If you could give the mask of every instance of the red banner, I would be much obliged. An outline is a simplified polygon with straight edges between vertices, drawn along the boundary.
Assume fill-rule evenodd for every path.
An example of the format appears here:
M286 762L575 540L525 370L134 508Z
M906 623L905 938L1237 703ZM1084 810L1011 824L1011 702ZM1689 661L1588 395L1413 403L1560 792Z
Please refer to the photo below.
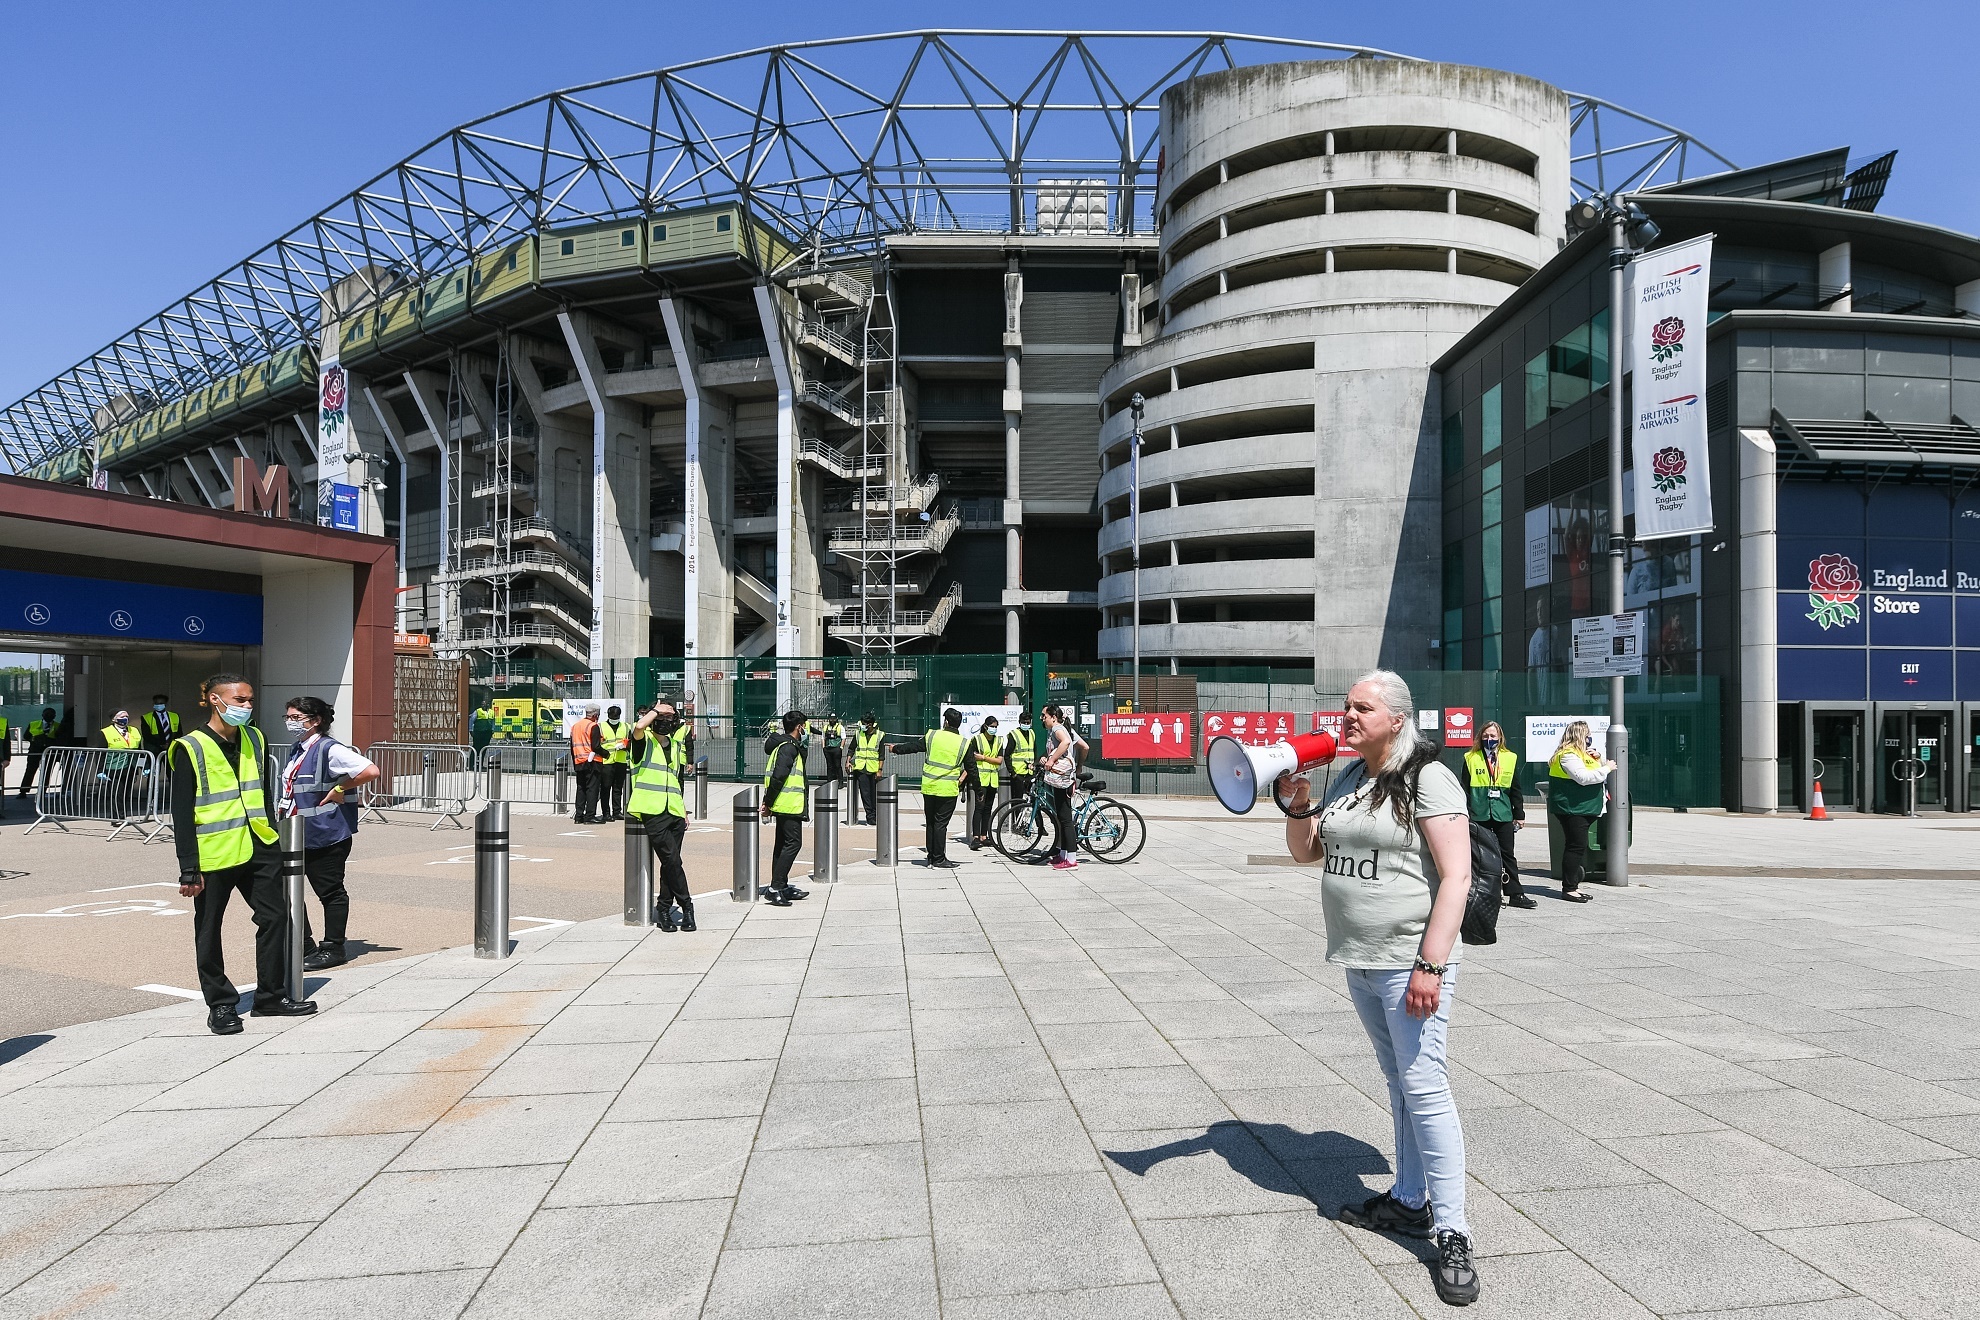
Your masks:
M1472 747L1477 739L1473 708L1452 708L1444 708L1444 746L1449 747Z
M1230 737L1247 746L1267 746L1292 737L1300 732L1300 717L1292 712L1209 712L1203 716L1203 733L1206 740L1221 736Z
M1336 757L1355 757L1359 754L1344 743L1344 731L1345 711L1331 711L1313 713L1310 732L1326 732L1336 740Z
M1102 757L1109 760L1144 759L1186 760L1192 758L1192 715L1180 713L1142 713L1138 714L1102 714Z

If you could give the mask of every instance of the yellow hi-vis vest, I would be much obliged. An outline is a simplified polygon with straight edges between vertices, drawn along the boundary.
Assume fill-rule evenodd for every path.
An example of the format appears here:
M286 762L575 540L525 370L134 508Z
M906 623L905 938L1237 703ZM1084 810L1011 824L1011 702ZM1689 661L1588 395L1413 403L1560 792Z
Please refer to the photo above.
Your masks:
M683 758L683 745L677 738L651 733L642 740L642 757L634 770L625 810L629 816L670 816L684 818L686 813L680 777Z
M1467 774L1470 819L1482 822L1509 822L1513 820L1512 799L1507 791L1513 785L1517 769L1517 759L1502 747L1498 754L1495 766L1488 766L1483 750L1475 748L1464 753L1463 761Z
M854 732L854 750L851 763L852 771L877 774L880 767L880 749L885 736L884 732L876 726L870 733L862 726Z
M1034 768L1035 732L1030 727L1020 726L1013 729L1010 738L1007 762L1007 767L1014 776L1030 776Z
M955 797L959 795L962 779L965 742L960 734L945 729L925 733L926 758L921 772L920 791L924 797Z
M169 729L170 734L176 737L180 734L180 715L174 711L167 711L162 719L156 711L148 711L141 717L145 732L154 737L160 736Z
M226 751L208 729L197 729L174 745L173 753L196 778L194 817L201 873L212 873L247 863L252 857L255 839L268 846L277 843L277 832L267 819L261 772L266 747L258 728L242 726L237 764L231 763Z
M786 815L803 815L806 805L804 749L800 746L795 748L792 768L781 785L773 787L771 777L775 770L775 760L785 744L780 744L770 755L771 764L766 768L763 784L766 800L772 813Z
M973 741L972 760L976 755L1000 756L1000 744L993 734L979 732ZM997 788L1000 782L1000 768L998 764L975 761L978 783L983 787Z
M134 726L120 731L114 723L104 727L101 731L107 747L117 749L136 750L142 747L142 733Z
M626 722L600 721L601 740L607 763L626 764L630 762L631 726Z
M1557 749L1549 761L1550 789L1549 810L1561 814L1596 817L1603 814L1605 787L1601 782L1585 785L1576 782L1568 773L1562 764L1562 757L1572 749L1564 747ZM1592 753L1575 752L1576 756L1589 764L1592 759Z

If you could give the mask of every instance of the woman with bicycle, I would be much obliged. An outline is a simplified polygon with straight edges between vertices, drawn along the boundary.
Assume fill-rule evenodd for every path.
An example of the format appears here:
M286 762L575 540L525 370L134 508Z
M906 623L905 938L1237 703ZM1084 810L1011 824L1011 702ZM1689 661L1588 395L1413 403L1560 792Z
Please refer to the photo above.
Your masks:
M1044 708L1043 715L1049 744L1038 765L1045 783L1054 793L1054 814L1057 846L1052 856L1051 867L1062 870L1077 868L1078 836L1074 820L1074 795L1079 778L1075 742L1062 709L1055 704Z
M1432 1279L1445 1304L1467 1305L1480 1295L1465 1210L1465 1147L1448 1076L1447 1044L1451 995L1457 973L1458 937L1470 887L1471 852L1466 793L1451 770L1437 760L1438 747L1419 736L1412 694L1399 675L1379 669L1364 676L1348 691L1342 739L1361 759L1332 782L1317 814L1309 812L1311 786L1299 777L1278 786L1291 797L1286 839L1295 862L1324 861L1321 895L1329 962L1345 968L1349 994L1389 1086L1396 1150L1394 1188L1339 1213L1345 1223L1437 1241L1440 1255Z

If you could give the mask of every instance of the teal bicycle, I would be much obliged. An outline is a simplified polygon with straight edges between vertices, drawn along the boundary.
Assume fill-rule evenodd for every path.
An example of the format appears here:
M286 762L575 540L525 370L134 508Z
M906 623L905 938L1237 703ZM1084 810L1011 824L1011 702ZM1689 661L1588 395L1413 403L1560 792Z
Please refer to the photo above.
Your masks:
M1101 863L1120 864L1133 860L1146 844L1146 825L1140 813L1126 803L1103 795L1105 782L1082 773L1076 789L1073 816L1079 849ZM1039 777L1028 800L1013 801L1002 808L993 822L992 840L997 850L1016 862L1040 862L1059 849L1054 808L1054 790Z

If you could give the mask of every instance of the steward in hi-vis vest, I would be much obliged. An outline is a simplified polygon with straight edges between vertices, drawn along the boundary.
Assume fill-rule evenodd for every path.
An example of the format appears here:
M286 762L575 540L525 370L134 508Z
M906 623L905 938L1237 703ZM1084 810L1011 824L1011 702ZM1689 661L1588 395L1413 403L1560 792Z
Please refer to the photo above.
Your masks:
M980 730L969 742L968 760L974 769L975 797L971 816L969 846L972 851L977 851L988 844L992 818L997 802L1004 755L1004 743L998 732L998 723L994 716L985 719Z
M606 719L599 723L600 747L605 759L603 798L603 817L608 821L623 819L625 813L625 800L631 769L631 726L621 720L621 706L608 706Z
M694 931L696 926L692 896L681 857L688 822L683 784L691 761L692 737L672 702L659 701L629 728L633 772L625 809L630 830L633 821L641 824L655 858L655 893L652 920L663 932Z
M959 864L946 857L947 828L955 809L963 778L966 743L960 731L962 714L952 707L944 710L942 729L929 731L920 739L886 744L886 751L897 753L925 753L920 782L925 817L927 865L952 869Z
M781 732L770 735L764 744L767 761L760 812L764 819L776 821L771 884L763 896L774 906L788 906L792 901L806 897L809 892L789 885L789 873L802 847L802 829L808 803L805 785L805 731L808 723L802 712L792 710L781 716Z
M1516 908L1533 908L1537 903L1523 891L1516 854L1517 836L1525 817L1523 797L1518 781L1519 757L1503 746L1503 731L1495 721L1484 724L1479 746L1465 752L1463 759L1470 818L1476 827L1491 832L1498 841L1501 859L1501 888L1505 899Z
M235 1034L242 1029L236 1006L240 996L225 971L221 937L224 914L231 892L239 890L252 907L256 929L256 986L252 1013L258 1016L300 1016L316 1012L313 1001L294 1001L286 992L287 907L280 870L280 856L262 779L267 744L253 722L254 689L243 677L222 673L203 682L200 697L211 713L209 721L185 734L172 748L171 808L182 896L193 898L196 957L201 989L209 1009L208 1026L216 1034Z
M881 772L885 734L878 726L876 713L868 710L853 731L850 767L853 791L850 824L877 824L876 811L877 781Z

